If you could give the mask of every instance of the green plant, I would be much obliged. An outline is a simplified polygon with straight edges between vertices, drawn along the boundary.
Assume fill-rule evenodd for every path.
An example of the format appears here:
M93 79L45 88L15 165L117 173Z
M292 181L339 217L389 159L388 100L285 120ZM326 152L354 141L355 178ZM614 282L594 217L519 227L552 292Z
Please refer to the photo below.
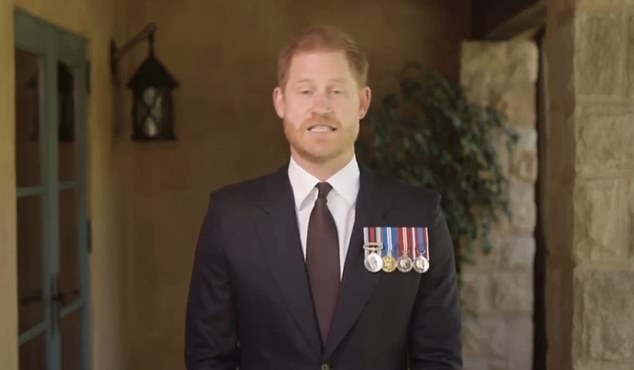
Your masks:
M507 192L508 183L501 168L497 142L506 142L506 150L510 151L516 138L505 125L504 116L490 107L484 107L469 100L463 88L459 85L448 81L436 72L419 64L408 64L397 75L401 92L385 96L381 106L370 115L370 128L372 132L368 140L360 140L358 151L361 161L383 174L395 176L412 185L431 188L442 194L442 206L446 214L449 228L454 240L458 264L471 261L477 240L485 252L491 251L489 232L492 224L498 220L498 216L502 211L509 215Z

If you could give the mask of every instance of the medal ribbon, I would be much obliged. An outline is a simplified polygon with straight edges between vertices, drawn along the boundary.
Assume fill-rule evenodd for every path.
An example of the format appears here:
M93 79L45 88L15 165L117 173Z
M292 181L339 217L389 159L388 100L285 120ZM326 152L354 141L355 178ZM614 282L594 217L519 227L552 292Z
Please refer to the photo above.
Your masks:
M412 255L412 259L414 259L416 255L417 243L416 232L416 228L414 227L410 227L409 230L408 230L411 236L411 243Z
M408 247L408 243L407 228L405 227L400 227L398 232L399 236L399 255L402 256L406 256L409 254Z
M426 257L429 262L429 247L428 232L428 228L426 227L418 227L417 230L420 254L421 255Z
M383 247L378 252L379 256L383 256L385 249L383 242L382 228L380 227L376 227L375 229L376 241L379 245Z
M387 247L386 250L384 254L386 256L393 256L392 229L391 227L384 227L383 230L384 231L383 236L383 240L386 242L384 243Z
M399 250L400 246L399 241L399 228L397 227L391 227L390 230L391 237L392 243L392 256L396 259L398 258L399 254Z

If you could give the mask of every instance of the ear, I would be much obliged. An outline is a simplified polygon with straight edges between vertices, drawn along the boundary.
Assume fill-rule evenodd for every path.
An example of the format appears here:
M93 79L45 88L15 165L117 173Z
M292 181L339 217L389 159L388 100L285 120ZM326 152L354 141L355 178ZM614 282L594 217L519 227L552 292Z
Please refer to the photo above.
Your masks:
M277 114L280 119L284 119L285 105L284 99L283 92L281 87L276 87L273 91L273 104Z
M366 115L368 111L371 101L371 91L370 87L366 86L361 89L360 94L359 118L359 119L363 119Z

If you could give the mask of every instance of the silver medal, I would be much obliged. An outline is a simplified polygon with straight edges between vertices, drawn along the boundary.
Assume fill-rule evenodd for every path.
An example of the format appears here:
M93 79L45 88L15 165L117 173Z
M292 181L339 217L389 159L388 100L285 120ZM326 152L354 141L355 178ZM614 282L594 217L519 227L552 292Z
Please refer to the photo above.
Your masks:
M414 265L413 267L415 271L419 273L423 273L427 272L430 266L428 259L424 256L420 255L419 254L414 261Z
M383 260L381 256L381 252L383 248L383 244L379 242L366 242L363 246L365 258L364 259L364 265L367 270L374 273L381 271L383 267Z
M381 271L383 267L383 260L379 254L372 252L365 257L364 264L367 270L374 273Z
M408 256L400 256L397 260L397 267L399 271L403 272L407 272L411 271L413 267L413 263L412 259Z

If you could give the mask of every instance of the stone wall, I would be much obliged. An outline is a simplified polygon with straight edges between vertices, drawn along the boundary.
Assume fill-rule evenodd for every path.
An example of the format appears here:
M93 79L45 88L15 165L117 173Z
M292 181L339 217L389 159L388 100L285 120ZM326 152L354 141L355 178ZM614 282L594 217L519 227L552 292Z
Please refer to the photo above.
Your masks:
M549 339L548 368L565 369L631 369L634 356L634 229L634 1L549 0L546 46L549 70L548 85L550 100L549 118L548 175L546 234L550 251L547 266L547 334Z
M489 255L477 255L474 265L463 266L463 279L462 298L465 306L464 323L464 347L465 369L478 370L532 370L533 325L532 321L533 303L533 263L535 251L534 231L536 223L535 184L537 176L537 135L535 125L535 87L538 71L538 49L532 41L511 41L499 43L463 42L461 80L474 100L482 104L491 105L507 116L509 124L520 138L514 151L508 156L500 143L500 151L503 168L510 181L509 194L510 206L513 217L508 221L504 216L492 231L493 250Z

